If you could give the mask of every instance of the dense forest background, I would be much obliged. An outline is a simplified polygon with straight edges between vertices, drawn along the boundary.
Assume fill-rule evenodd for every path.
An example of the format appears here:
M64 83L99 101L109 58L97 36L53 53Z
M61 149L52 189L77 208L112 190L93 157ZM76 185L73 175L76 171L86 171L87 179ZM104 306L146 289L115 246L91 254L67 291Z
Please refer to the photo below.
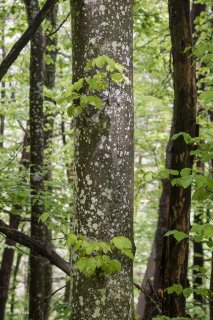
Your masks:
M212 208L213 190L212 170L213 162L213 90L212 86L213 52L212 30L213 16L211 0L189 1L180 0L180 8L190 6L189 16L191 20L192 43L182 49L182 62L186 54L190 70L197 70L190 78L184 79L185 72L179 71L184 87L179 94L185 97L184 89L194 81L193 92L197 91L191 101L177 100L174 89L174 60L175 45L171 43L171 36L176 37L177 42L187 36L187 19L173 17L168 9L168 1L138 0L133 6L133 77L127 60L131 55L126 47L118 48L117 42L112 43L112 56L108 48L105 52L95 48L95 37L90 38L91 47L83 45L90 33L83 33L77 20L81 15L78 2L72 1L72 15L69 1L59 1L50 8L41 27L31 33L31 42L26 45L1 80L0 95L0 233L0 320L33 319L39 320L94 319L130 320L137 319L213 319L213 304L212 300L213 280L212 254L213 224ZM118 225L121 220L120 233L99 225L102 218L101 214L94 219L89 214L85 218L75 198L76 161L82 166L89 161L90 151L82 140L75 150L76 126L82 127L85 107L93 117L93 109L100 111L109 103L104 92L108 90L108 77L110 90L129 103L123 113L131 109L132 85L134 94L134 174L134 250L132 231L125 226L131 223L127 211L118 211ZM0 53L2 62L14 44L22 35L46 2L42 1L0 0ZM112 276L111 291L115 290L117 283L123 282L123 288L115 295L109 293L110 297L102 311L103 300L96 297L94 291L101 293L106 284L102 274L121 273L120 279ZM132 46L128 41L131 10L127 9L131 1L114 0L118 12L111 15L120 22L125 16L126 26L125 46ZM170 259L170 269L164 269L164 276L177 267L180 260L171 260L181 251L188 264L177 270L176 282L168 279L163 285L162 270ZM185 207L181 219L177 224L173 221L168 229L169 201L179 200L179 208ZM181 167L174 167L170 156L179 148L191 159ZM82 238L76 237L75 206L82 216L81 223L88 228ZM131 197L131 182L123 185L119 199ZM112 259L94 263L93 259L97 252L101 252L107 257L113 255ZM178 112L187 130L174 130ZM188 114L177 110L174 116L174 99L177 105L190 106ZM81 276L69 274L77 260L77 252L83 260L76 265ZM81 64L85 66L89 61L88 72L91 78L87 81L82 75ZM98 11L104 16L108 1L101 1ZM133 305L131 290L134 290L134 306L126 315L125 304ZM79 130L80 134L95 138L98 134L92 126L93 134ZM82 101L79 93L84 94L87 89L92 92L87 100ZM105 188L105 198L113 202L110 189ZM102 238L94 235L98 228L103 236L102 244L94 242ZM85 297L91 294L86 304L93 312L83 308ZM92 206L96 207L96 195L91 195ZM80 202L84 205L83 186L81 190ZM92 32L102 24L100 17L100 25L90 25ZM86 182L93 184L90 175L85 175ZM131 263L134 253L134 270L132 279ZM95 67L102 75L95 78ZM100 283L91 285L95 276ZM126 146L129 136L120 143ZM75 308L72 319L70 315L73 304ZM181 140L182 145L176 148L176 142ZM108 159L107 154L97 166ZM189 209L191 213L190 223L187 217ZM170 7L179 2L169 1ZM108 175L103 173L102 184ZM180 195L188 192L183 201ZM85 5L96 1L85 0ZM177 188L171 200L171 191ZM185 31L181 35L181 22ZM76 172L80 177L80 165ZM38 243L34 243L29 239L37 239ZM87 293L83 287L91 288ZM82 55L88 48L89 54ZM102 189L101 183L95 188ZM97 306L92 307L97 298ZM81 47L82 54L76 50ZM22 234L15 233L18 229Z

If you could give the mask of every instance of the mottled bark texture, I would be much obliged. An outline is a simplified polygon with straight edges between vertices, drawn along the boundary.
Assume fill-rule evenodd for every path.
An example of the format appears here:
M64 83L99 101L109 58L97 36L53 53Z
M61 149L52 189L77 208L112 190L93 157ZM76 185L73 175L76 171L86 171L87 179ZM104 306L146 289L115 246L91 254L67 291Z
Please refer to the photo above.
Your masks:
M119 0L115 1L101 0L71 0L72 10L73 54L73 82L85 75L84 67L89 59L103 55L108 55L126 67L130 83L119 86L113 84L100 95L103 101L103 109L99 112L90 106L82 115L77 118L75 136L75 161L76 171L75 198L76 232L90 238L94 238L98 240L108 241L115 236L122 235L127 237L133 241L133 108L132 85L132 0ZM132 261L124 256L119 257L123 266L121 272L113 275L95 275L89 279L79 273L75 273L73 278L72 299L72 320L94 319L105 320L133 320L132 269Z
M44 212L44 202L43 197L44 185L43 170L44 148L44 126L43 103L43 74L44 68L43 59L44 47L42 30L40 26L31 40L30 63L30 120L29 118L30 126L30 177L31 199L31 237L45 243L45 227L39 220L40 215ZM46 261L33 250L31 250L30 259L29 299L29 320L44 320L42 304L44 297L44 268ZM25 0L25 2L29 25L39 11L39 6L38 1L30 0Z
M54 128L55 108L55 101L47 97L44 97L45 104L44 125L44 144L45 166L45 171L46 173L44 179L47 185L46 187L48 192L51 193L52 191L51 181L52 177L51 163L52 149L52 140ZM50 30L46 30L45 45L46 43L45 55L51 57L52 62L48 64L45 64L44 75L44 84L49 90L53 90L55 85L56 63L56 57L57 53L56 49L57 41L57 32L53 37L48 36L48 33L56 29L57 16L58 8L58 4L50 9L47 19L49 22ZM52 282L52 266L49 261L46 261L44 267L44 293L45 303L43 303L43 307L44 319L48 320L51 300ZM51 231L45 228L44 232L45 242L51 245L51 239L52 235ZM49 48L51 45L51 51Z
M190 17L190 0L169 0L169 10L170 28L172 48L174 75L174 133L185 132L194 137L196 128L196 93L195 70L193 64L193 59L190 52L185 52L185 49L192 46L192 39ZM188 240L184 240L177 242L173 236L166 237L164 271L164 290L174 284L181 284L185 289L187 286L188 247ZM168 230L178 230L187 233L189 232L190 220L191 187L185 188L178 186L172 186L170 193L169 215L168 222ZM190 154L191 146L186 144L182 136L175 140L172 147L171 162L171 168L180 171L185 168L192 168L193 160ZM163 301L163 314L171 317L178 316L185 316L185 299L183 294L178 295L174 293L169 295L166 291Z
M170 190L171 186L169 179L162 179L162 192L159 203L159 214L158 219L157 226L150 256L148 262L146 272L143 280L142 287L144 291L140 294L137 308L137 312L139 316L140 320L152 320L154 316L160 314L162 310L163 286L163 250L164 236L167 226L168 221L169 203ZM167 169L171 169L171 159L172 141L170 140L167 145L166 150L166 159L165 166ZM170 136L174 135L173 134L173 126L172 124Z

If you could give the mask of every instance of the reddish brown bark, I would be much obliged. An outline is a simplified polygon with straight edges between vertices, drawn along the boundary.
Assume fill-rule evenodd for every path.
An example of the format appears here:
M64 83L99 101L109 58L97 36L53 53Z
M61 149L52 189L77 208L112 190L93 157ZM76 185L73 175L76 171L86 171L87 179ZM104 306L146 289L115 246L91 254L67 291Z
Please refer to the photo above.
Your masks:
M185 132L194 138L196 127L196 93L195 70L193 64L193 59L190 51L186 52L185 49L192 46L192 38L190 18L190 0L169 0L169 10L170 28L172 48L174 75L174 133ZM188 240L177 241L171 236L166 239L165 250L164 273L164 290L169 287L175 284L180 284L183 288L187 287L188 246ZM185 233L189 233L190 221L191 187L185 188L181 186L172 186L170 194L169 214L168 223L168 230L177 230ZM186 144L182 136L173 141L171 157L171 169L180 171L185 168L192 168L193 160L190 154L191 149L190 145ZM185 316L185 297L181 294L169 294L165 291L163 302L163 314L172 317Z

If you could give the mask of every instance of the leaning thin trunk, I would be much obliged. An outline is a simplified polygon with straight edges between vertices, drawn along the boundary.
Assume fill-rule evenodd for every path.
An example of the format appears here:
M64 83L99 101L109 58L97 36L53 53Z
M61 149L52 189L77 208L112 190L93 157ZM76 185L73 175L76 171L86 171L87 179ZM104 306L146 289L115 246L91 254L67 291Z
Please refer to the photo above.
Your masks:
M130 83L118 86L113 83L100 95L103 102L103 108L100 112L90 107L76 119L75 146L75 165L76 171L75 194L76 232L90 238L109 242L114 236L123 235L133 240L133 125L132 72L132 0L100 1L96 0L92 1L72 0L73 42L73 82L85 76L84 68L88 60L103 55L109 56L126 67ZM72 300L72 320L94 319L101 320L133 320L132 271L132 260L121 257L123 271L110 276L96 274L89 279L77 271L73 277Z
M191 53L185 49L192 46L192 38L190 18L190 0L169 0L169 10L170 28L172 48L174 75L174 134L181 132L185 132L194 138L196 127L196 93L195 70ZM172 236L166 237L164 268L164 290L169 287L178 284L185 288L187 287L188 247L188 240L185 239L179 242ZM191 186L184 188L181 186L172 186L170 192L168 226L168 230L177 230L188 234L190 225ZM185 143L182 135L173 142L171 157L171 169L180 171L185 168L192 168L193 160L190 155L191 147ZM172 317L185 316L185 298L183 294L179 294L173 293L169 295L167 291L164 293L163 306L163 314Z

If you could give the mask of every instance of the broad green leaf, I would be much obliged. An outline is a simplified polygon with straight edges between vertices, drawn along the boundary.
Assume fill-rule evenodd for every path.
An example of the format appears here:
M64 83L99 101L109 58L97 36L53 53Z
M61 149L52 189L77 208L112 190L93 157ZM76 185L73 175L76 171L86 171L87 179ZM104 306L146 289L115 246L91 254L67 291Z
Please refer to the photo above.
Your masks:
M76 106L70 105L67 109L67 113L69 117L73 117L72 116L76 117L80 115L83 111L83 108L80 106Z
M46 212L44 213L41 215L40 215L39 219L43 224L49 217L49 213Z
M180 294L183 292L183 288L182 285L178 284L174 284L174 285L167 288L166 290L168 293L169 294L175 293Z
M77 91L77 92L81 90L80 89L83 87L84 82L84 78L79 79L77 82L76 81L73 85L73 89Z
M181 231L173 230L169 231L165 234L165 236L169 236L171 235L178 241L180 241L189 237L189 235Z
M88 105L89 104L90 104L98 108L99 109L103 108L102 107L102 101L99 97L95 96L87 96Z
M112 81L117 84L118 84L124 80L122 79L124 79L122 74L120 73L115 73L111 75Z
M119 236L115 237L109 242L115 246L113 247L115 247L120 250L123 249L132 249L132 245L131 241L127 238L123 236Z
M183 296L184 294L185 298L187 298L192 294L193 290L190 288L185 288L183 291Z

